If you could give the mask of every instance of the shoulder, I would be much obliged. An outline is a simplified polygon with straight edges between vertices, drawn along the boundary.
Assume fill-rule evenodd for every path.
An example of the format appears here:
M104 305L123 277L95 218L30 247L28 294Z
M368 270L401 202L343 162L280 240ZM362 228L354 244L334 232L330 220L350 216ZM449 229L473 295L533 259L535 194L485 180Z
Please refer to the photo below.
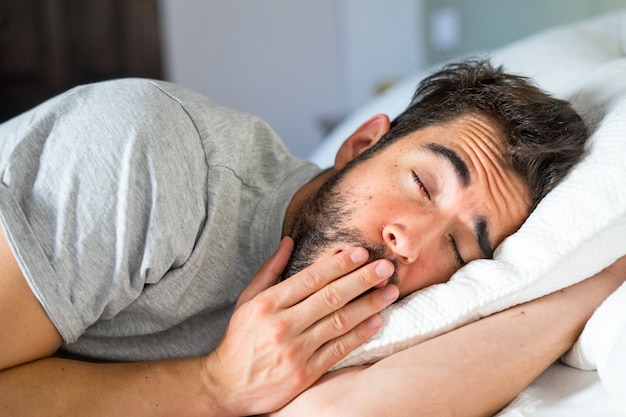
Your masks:
M265 188L283 177L284 173L299 169L303 162L292 156L280 138L267 122L257 116L219 104L204 96L179 85L155 80L154 85L179 105L192 122L198 134L207 158L208 165L214 168L223 168L233 172L241 182L251 186Z

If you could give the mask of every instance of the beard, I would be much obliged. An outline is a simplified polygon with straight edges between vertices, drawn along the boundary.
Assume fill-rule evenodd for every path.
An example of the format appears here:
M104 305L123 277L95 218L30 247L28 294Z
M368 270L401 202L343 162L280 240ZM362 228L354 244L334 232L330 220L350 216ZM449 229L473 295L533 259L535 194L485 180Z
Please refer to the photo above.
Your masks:
M384 245L367 242L363 235L358 229L347 226L358 203L357 201L350 202L350 194L346 192L342 193L339 187L343 178L349 170L345 168L341 172L337 173L330 178L302 204L295 216L291 232L291 236L296 244L286 267L281 277L281 281L297 273L317 260L324 251L330 248L347 245L366 248L369 253L368 263L378 259L387 258L395 265L395 270L388 282L397 284L397 262L385 256L387 251Z

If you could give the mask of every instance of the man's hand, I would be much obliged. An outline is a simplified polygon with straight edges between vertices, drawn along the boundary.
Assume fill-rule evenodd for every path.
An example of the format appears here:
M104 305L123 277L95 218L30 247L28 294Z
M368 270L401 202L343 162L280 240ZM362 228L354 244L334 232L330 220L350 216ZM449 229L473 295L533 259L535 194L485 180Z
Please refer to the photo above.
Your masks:
M221 398L215 402L223 405L225 415L255 414L279 408L312 384L334 364L375 333L383 323L377 313L397 299L399 292L397 286L385 284L393 271L392 263L381 259L356 270L368 260L368 252L362 248L356 248L324 258L285 281L274 285L285 266L293 247L293 240L285 238L275 255L267 261L253 280L243 292L225 335L218 347L206 359L206 372L207 384L224 388L213 392Z

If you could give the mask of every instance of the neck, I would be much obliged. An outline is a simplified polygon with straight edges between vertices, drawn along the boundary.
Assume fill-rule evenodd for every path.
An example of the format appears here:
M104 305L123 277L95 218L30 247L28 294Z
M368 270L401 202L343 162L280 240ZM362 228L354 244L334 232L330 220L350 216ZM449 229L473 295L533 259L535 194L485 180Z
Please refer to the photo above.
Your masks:
M298 190L294 195L287 208L283 225L283 237L291 235L292 226L296 215L301 207L309 197L321 187L330 177L336 173L333 167L322 172Z

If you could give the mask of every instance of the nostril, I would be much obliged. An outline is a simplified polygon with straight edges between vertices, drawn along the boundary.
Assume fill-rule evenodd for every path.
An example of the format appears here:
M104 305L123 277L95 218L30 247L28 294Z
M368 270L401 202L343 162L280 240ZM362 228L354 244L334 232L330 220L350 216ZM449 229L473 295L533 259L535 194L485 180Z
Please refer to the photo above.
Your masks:
M395 244L396 242L396 237L394 233L390 231L386 231L384 234L384 239L387 243L388 244Z
M410 264L415 262L418 258L425 244L424 240L417 237L414 229L409 229L405 224L393 223L385 226L381 236L389 257L394 259L403 264Z

